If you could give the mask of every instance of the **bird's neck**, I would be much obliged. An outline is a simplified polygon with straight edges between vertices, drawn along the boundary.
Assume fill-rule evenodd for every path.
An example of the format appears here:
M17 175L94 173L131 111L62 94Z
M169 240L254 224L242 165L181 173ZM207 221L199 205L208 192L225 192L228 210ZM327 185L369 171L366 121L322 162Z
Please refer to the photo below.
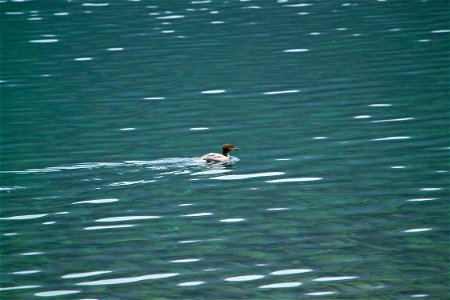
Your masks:
M230 151L223 149L222 153L223 155L228 157L229 155L229 153Z

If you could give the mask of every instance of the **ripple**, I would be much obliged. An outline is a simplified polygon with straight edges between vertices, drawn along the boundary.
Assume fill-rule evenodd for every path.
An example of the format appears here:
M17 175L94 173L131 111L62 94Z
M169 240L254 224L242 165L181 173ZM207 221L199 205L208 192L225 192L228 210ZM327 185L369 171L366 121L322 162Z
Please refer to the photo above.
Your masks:
M325 282L332 281L336 281L347 280L359 278L356 276L338 276L336 277L323 277L314 279L311 281Z
M162 217L160 216L123 216L119 217L111 217L99 219L95 220L95 222L115 222L128 221L135 220L154 219L158 219Z
M117 225L103 226L99 226L85 227L84 230L100 230L107 229L124 228L133 227L136 225L129 224L126 224L122 225Z
M184 158L164 158L151 161L134 161L114 162L95 162L81 163L72 165L64 166L48 167L40 169L29 169L22 171L0 171L0 173L26 174L55 172L87 169L89 170L99 168L127 167L132 166L146 166L147 168L156 170L167 169L173 167L177 167L175 168L197 165L199 164L190 157Z
M107 51L123 51L124 49L125 48L119 47L114 47L116 48L113 47L111 48L107 48Z
M290 210L290 208L280 207L276 208L271 208L265 209L268 211L277 211Z
M265 92L262 94L267 95L275 95L282 94L297 93L301 91L299 90L285 90L281 91L277 91Z
M120 128L119 131L133 131L137 128Z
M272 275L287 275L298 274L310 272L314 271L311 269L285 269L287 270L282 270L276 271L269 273Z
M73 60L78 61L89 61L93 59L92 57L78 57L80 58L76 58Z
M204 269L201 271L206 272L212 272L221 270L223 268L206 268L208 269Z
M187 244L201 242L204 240L184 240L182 241L178 241L179 244Z
M214 214L209 212L206 212L202 213L195 213L191 214L181 215L183 217L192 217L207 216L212 215Z
M359 115L357 116L352 117L355 119L362 119L371 118L371 116L369 115Z
M110 184L108 185L111 186L125 186L137 184L150 183L156 182L156 180L139 180L137 181L128 181L118 182Z
M67 170L89 169L97 168L102 167L116 167L124 165L120 163L110 163L96 162L92 162L90 163L85 163L77 164L69 166L49 167L40 169L30 169L23 171L4 171L3 173L25 174L40 173L57 172Z
M33 43L54 43L60 41L57 39L40 39L38 40L31 40L28 42Z
M434 30L430 32L432 33L450 33L450 29L444 29L440 30Z
M430 231L434 229L432 228L413 228L415 229L410 229L402 231L402 232L407 233L412 233L421 232Z
M2 186L4 187L0 187L0 191L5 191L9 192L17 189L22 189L26 187L18 186Z
M393 137L388 137L382 138L372 139L372 141L379 141L396 140L400 140L409 139L412 137L406 136L395 136Z
M200 261L202 259L194 258L190 258L186 259L183 259L173 260L169 262L176 263L187 263Z
M256 280L266 277L263 275L244 275L242 276L230 277L225 279L225 281L235 282L248 281Z
M438 191L443 189L441 188L421 188L418 190L425 191Z
M283 283L279 283L264 285L258 287L262 289L280 288L298 287L299 286L303 284L300 282L285 282Z
M272 183L276 183L293 182L302 182L315 181L323 179L324 178L316 177L303 177L301 178L290 178L278 179L266 181L267 182Z
M108 6L111 4L107 3L83 3L82 6L91 7L103 7Z
M196 286L201 285L205 283L204 281L192 281L188 282L183 282L178 284L178 286Z
M33 274L38 273L43 271L40 270L27 270L23 271L19 271L13 272L10 274L17 275L22 275Z
M294 53L307 52L310 50L308 49L286 49L288 50L284 50L283 52L290 53Z
M32 215L22 215L10 217L0 218L2 220L23 220L34 219L41 218L48 215L49 214L36 214Z
M320 136L316 137L313 137L314 140L319 140L328 139L328 137Z
M25 285L23 286L7 287L0 287L0 291L16 290L25 289L29 289L42 287L39 285Z
M378 103L380 104L370 104L369 107L387 107L392 106L392 104L382 103Z
M166 98L164 97L145 97L144 100L163 100Z
M273 176L277 176L285 174L284 172L266 172L264 173L245 174L231 175L227 175L216 177L211 178L211 179L222 180L236 180L252 178L261 177Z
M308 3L301 3L297 4L292 4L282 5L285 7L304 7L311 6L314 4Z
M61 278L65 279L74 278L80 278L94 276L102 274L110 273L113 271L94 271L92 272L88 272L78 273L68 274L61 277Z
M227 90L218 89L216 90L208 90L200 92L203 94L214 94L225 93L226 91Z
M215 169L211 170L204 171L193 173L190 175L212 175L224 173L230 172L233 170L227 169Z
M220 222L229 223L239 222L246 221L246 219L242 218L231 218L229 219L224 219L220 220Z
M202 239L196 240L187 240L179 241L178 243L182 244L186 244L202 242L213 242L220 241L224 240L220 238L216 238L214 239L210 239L200 240Z
M305 295L312 296L320 296L329 295L336 294L336 292L330 291L325 291L321 292L317 292L305 293Z
M17 12L5 12L5 15L22 15L25 13L23 12L19 12L21 11Z
M71 204L80 204L85 203L98 204L107 203L116 202L120 200L118 199L113 198L109 198L107 199L103 199L87 200L74 202Z
M193 127L195 128L191 128L188 130L194 131L198 131L209 130L209 128L207 127Z
M375 123L393 122L395 122L411 120L415 119L412 117L407 117L407 118L388 119L382 120L374 120L370 122Z
M31 256L44 254L45 253L40 251L36 251L34 252L28 252L20 254L23 256Z
M413 199L409 199L405 201L412 202L416 202L431 201L439 199L437 198L417 198Z
M56 291L51 291L35 293L34 295L40 297L52 297L56 296L67 295L72 294L79 293L82 291L72 290L54 290Z
M185 18L185 16L183 15L168 15L170 16L165 16L157 17L157 19L166 20L178 19Z
M120 278L108 279L92 281L78 283L75 285L87 286L108 285L131 283L147 280L158 279L167 278L177 276L180 274L178 273L163 273L159 274L153 274L134 277L128 277Z

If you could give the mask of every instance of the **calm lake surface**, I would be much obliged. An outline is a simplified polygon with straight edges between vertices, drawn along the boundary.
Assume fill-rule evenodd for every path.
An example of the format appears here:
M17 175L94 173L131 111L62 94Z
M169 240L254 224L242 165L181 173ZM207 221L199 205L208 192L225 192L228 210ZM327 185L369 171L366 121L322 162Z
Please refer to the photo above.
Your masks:
M447 1L332 1L264 0L128 1L5 1L0 1L1 17L1 299L31 299L45 297L56 299L404 299L416 298L447 299L449 248L449 155L448 87L449 81L449 9ZM233 153L233 163L225 166L202 165L194 160L207 152L219 152L223 143L232 143L242 149Z

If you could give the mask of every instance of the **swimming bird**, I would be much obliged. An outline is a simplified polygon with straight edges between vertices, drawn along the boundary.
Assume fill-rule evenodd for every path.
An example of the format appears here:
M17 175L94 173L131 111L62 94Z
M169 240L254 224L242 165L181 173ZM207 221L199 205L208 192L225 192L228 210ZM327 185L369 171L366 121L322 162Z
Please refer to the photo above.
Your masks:
M222 154L218 153L209 153L204 155L199 159L208 163L212 163L227 162L231 159L229 153L233 150L238 150L240 149L230 144L224 144L222 147Z

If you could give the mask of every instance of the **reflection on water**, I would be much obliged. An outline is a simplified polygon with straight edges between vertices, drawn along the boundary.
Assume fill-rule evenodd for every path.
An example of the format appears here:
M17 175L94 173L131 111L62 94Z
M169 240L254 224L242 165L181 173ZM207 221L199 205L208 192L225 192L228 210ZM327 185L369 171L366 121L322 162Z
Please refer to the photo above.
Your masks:
M84 230L96 230L111 229L124 228L133 227L136 225L128 224L125 224L121 225L113 225L99 226L95 226L85 227Z
M231 277L224 279L227 281L235 282L242 281L249 281L256 280L266 277L262 275L244 275L242 276Z
M246 221L246 219L242 218L232 218L228 219L224 219L220 220L220 222L231 223Z
M19 275L32 274L41 272L41 270L25 270L27 271L22 271L12 272L11 274Z
M119 201L119 199L97 199L93 200L86 200L73 202L72 204L81 204L86 203L99 204L115 202Z
M290 182L298 182L315 181L323 179L319 177L304 177L302 178L290 178L278 179L267 181L268 182L273 183Z
M34 295L40 297L50 297L66 295L79 293L82 291L76 290L59 290L55 291L51 291L35 293Z
M122 278L108 279L102 280L92 281L77 283L77 285L85 286L98 285L109 285L122 284L135 282L147 280L159 279L171 277L179 275L178 273L164 273L162 274L153 274L134 277Z
M183 282L178 284L178 286L184 287L189 286L196 286L204 284L206 282L200 281L193 281L189 282Z
M324 277L313 279L313 281L335 281L346 280L358 278L359 277L351 276L340 276L338 277Z
M287 270L282 270L276 271L269 273L272 275L287 275L298 274L305 273L313 271L314 270L308 269L289 269Z
M68 278L66 279L73 278L78 278L94 276L109 273L113 272L111 271L94 271L92 272L87 272L72 274L63 275L61 278Z
M140 220L151 219L155 219L162 218L159 216L128 216L124 217L113 217L98 219L94 221L97 222L118 222L125 221Z
M285 174L284 172L265 172L263 173L247 174L227 175L220 176L212 178L212 179L223 180L238 180L252 178L260 177L277 176Z
M286 282L282 283L279 283L264 285L258 287L262 289L278 288L282 288L297 287L301 285L303 283L299 282Z
M43 297L75 299L291 299L318 297L325 299L363 299L444 298L447 294L448 242L448 100L448 6L442 1L373 1L346 3L331 1L179 1L64 1L53 7L40 1L0 1L2 26L1 121L1 271L0 290L4 299ZM206 164L197 158L225 143L238 144L242 150L227 164Z
M320 296L331 295L336 294L336 292L330 291L326 291L322 292L317 292L305 293L305 295L310 296Z

